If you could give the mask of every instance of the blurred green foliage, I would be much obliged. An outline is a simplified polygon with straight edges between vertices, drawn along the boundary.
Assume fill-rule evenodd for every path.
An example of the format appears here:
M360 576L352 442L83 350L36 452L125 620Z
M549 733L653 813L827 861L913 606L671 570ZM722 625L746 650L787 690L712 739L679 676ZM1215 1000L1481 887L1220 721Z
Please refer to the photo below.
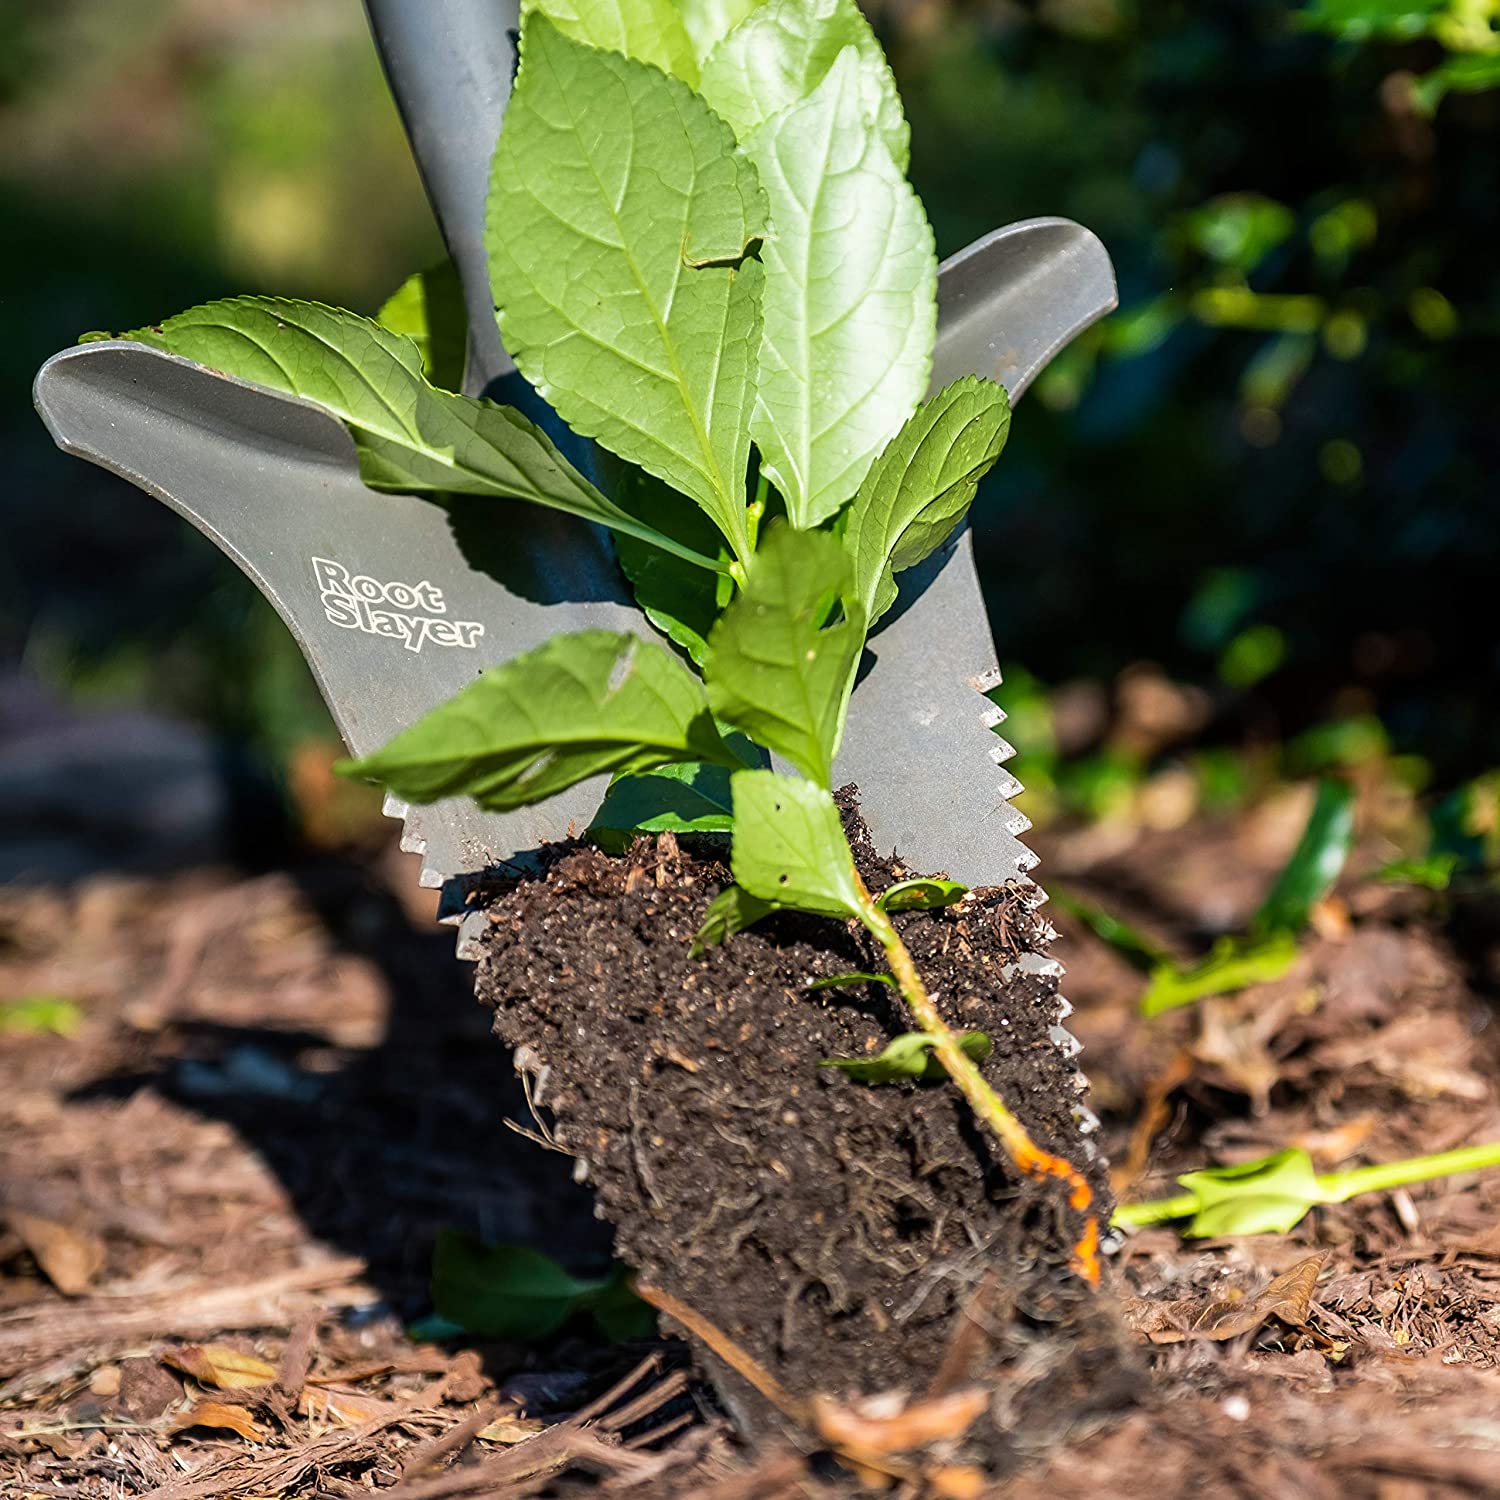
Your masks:
M1203 806L1234 806L1277 778L1352 767L1373 756L1441 792L1500 760L1500 731L1489 690L1500 661L1490 583L1500 565L1494 374L1500 323L1500 141L1498 0L869 0L913 119L913 172L946 253L1008 219L1066 213L1099 232L1119 269L1122 310L1065 351L1019 408L1010 447L975 515L1000 650L1056 684L1116 684L1139 662L1203 693L1203 709L1174 739L1058 723L1059 697L1014 668L1000 692L1032 816L1064 810L1105 817L1133 808L1169 768ZM0 201L7 337L0 355L12 481L0 496L0 651L76 698L142 701L200 719L273 761L328 728L304 669L270 609L205 540L116 480L54 453L23 399L33 369L83 328L134 326L215 294L271 290L373 310L441 251L354 0L0 0Z

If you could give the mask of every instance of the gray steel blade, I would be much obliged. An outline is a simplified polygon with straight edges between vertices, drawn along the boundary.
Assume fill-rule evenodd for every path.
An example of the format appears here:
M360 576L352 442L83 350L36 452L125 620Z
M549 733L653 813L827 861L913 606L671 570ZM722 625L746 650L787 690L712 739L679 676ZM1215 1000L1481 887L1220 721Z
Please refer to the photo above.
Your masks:
M593 626L653 633L626 594L607 540L571 519L517 502L459 499L442 506L415 497L372 492L359 479L353 443L342 424L324 413L141 345L102 341L62 352L46 363L36 382L36 404L59 447L122 476L177 511L212 539L260 587L297 639L348 747L356 754L372 751L493 665L558 633ZM606 786L598 777L546 803L501 817L483 813L465 798L407 810L409 848L425 854L424 885L483 868L585 828ZM379 589L384 622L359 601Z
M972 536L967 526L932 558L901 577L899 602L869 643L874 662L854 694L835 775L860 786L861 805L877 849L898 851L912 869L945 872L969 885L992 885L1023 876L1037 861L1018 839L1030 823L1009 801L1021 786L1001 765L1014 751L993 729L1005 716L981 695L999 684L1000 675L984 597L974 565ZM939 278L939 324L932 385L934 391L967 373L985 374L1006 386L1014 403L1058 349L1117 305L1116 284L1108 254L1095 235L1070 221L1038 218L996 230L943 263Z

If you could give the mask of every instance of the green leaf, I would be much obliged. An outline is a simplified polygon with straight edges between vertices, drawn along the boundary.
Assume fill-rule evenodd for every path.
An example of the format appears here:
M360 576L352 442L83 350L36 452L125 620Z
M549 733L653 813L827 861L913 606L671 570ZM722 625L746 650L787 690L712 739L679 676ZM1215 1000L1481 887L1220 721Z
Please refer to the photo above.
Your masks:
M718 44L763 2L763 0L676 0L700 65L704 62Z
M662 833L728 833L732 827L732 805L729 770L721 766L696 762L664 766L651 773L618 777L612 784L586 835L608 853L622 853L638 835Z
M560 32L578 42L650 64L697 87L699 76L697 57L676 0L522 0L522 24L535 12L546 17Z
M895 883L878 897L875 905L888 913L918 910L930 910L956 904L968 893L969 887L953 880L927 878L914 878Z
M1449 0L1309 0L1308 4L1293 12L1293 23L1304 29L1328 32L1350 41L1363 42L1377 37L1390 40L1407 40L1427 34L1449 8Z
M725 610L710 634L704 668L710 702L717 717L784 757L816 783L827 787L843 729L849 692L865 637L862 611L845 603L846 615L834 624L825 624L848 588L849 563L837 540L825 533L796 531L782 524L768 530L750 566L743 593Z
M1393 861L1380 868L1373 877L1382 883L1417 886L1437 891L1446 891L1451 884L1453 876L1463 864L1458 855L1451 853L1432 853L1422 857Z
M980 376L967 376L949 385L922 405L883 449L865 477L844 520L845 545L854 562L856 594L873 625L897 600L895 573L918 564L940 546L965 515L983 478L1003 450L1010 424L1010 406L1004 388Z
M593 439L693 498L713 519L740 559L749 557L745 495L753 359L759 338L761 266L746 256L765 232L765 200L752 167L736 148L730 131L686 85L646 65L573 42L535 13L523 28L520 74L495 155L488 205L487 241L502 336L521 370L575 432Z
M557 1331L578 1310L582 1298L604 1286L602 1280L580 1281L540 1252L512 1245L487 1245L472 1236L450 1229L439 1229L434 1248L431 1291L437 1315L479 1336L527 1341L542 1339Z
M908 163L909 133L893 76L874 33L854 0L771 0L754 8L741 23L725 33L703 66L701 92L718 114L728 121L742 140L774 116L808 98L819 87L847 47L855 50L861 116L875 128L896 167L904 173Z
M613 504L570 465L542 431L512 408L434 388L422 375L422 352L411 339L354 314L316 304L269 297L247 296L208 303L120 337L161 349L272 390L313 402L347 424L355 437L363 480L377 489L495 495L525 500L625 531L712 569L720 564L692 553Z
M617 531L614 546L622 568L633 587L636 600L652 623L702 667L712 626L733 595L733 583L726 573L711 573L659 548ZM626 466L613 485L619 504L642 522L695 553L718 557L727 564L723 541L712 521L693 503L638 467Z
M49 1033L65 1038L73 1036L81 1028L84 1018L82 1010L76 1001L64 994L38 993L0 1002L0 1034L40 1034Z
M700 957L706 948L718 945L780 908L778 903L760 900L738 885L730 885L710 903L690 951L690 957Z
M1290 1231L1312 1207L1325 1199L1310 1157L1303 1149L1291 1148L1250 1163L1200 1170L1179 1176L1178 1183L1195 1197L1198 1206L1184 1233L1193 1238Z
M857 1059L831 1059L820 1062L819 1066L839 1068L860 1083L879 1084L913 1079L925 1082L939 1081L948 1077L947 1072L940 1060L931 1053L938 1039L926 1033L907 1033L893 1039L877 1057ZM962 1033L957 1039L960 1048L974 1063L982 1063L993 1049L990 1037L981 1030Z
M556 637L488 672L373 754L339 765L342 773L379 781L408 802L426 803L448 795L467 794L487 809L505 811L538 802L596 774L644 771L679 761L712 761L732 766L742 764L721 737L710 714L702 686L687 667L664 648L627 634L591 630Z
M920 203L873 126L864 119L858 53L847 47L813 94L769 119L744 141L769 198L773 234L766 239L762 329L750 429L761 454L761 467L783 497L793 525L808 529L835 513L856 491L878 453L914 409L928 386L936 324L936 258L933 236Z
M1411 86L1411 96L1416 107L1422 114L1433 115L1446 94L1483 92L1500 86L1500 51L1455 55L1414 81Z
M412 339L421 351L423 372L428 381L442 390L459 391L463 380L467 340L467 316L456 268L451 260L445 260L408 278L379 309L376 320L384 327Z
M838 810L830 793L817 785L762 770L741 770L732 777L734 835L731 864L736 882L759 901L833 917L865 917L858 880Z
M1297 846L1253 920L1250 931L1256 936L1280 932L1297 933L1304 929L1313 906L1325 896L1341 874L1354 840L1354 790L1346 783L1326 778L1319 785L1314 806Z
M577 1279L546 1255L523 1246L487 1244L470 1235L446 1228L438 1230L433 1257L431 1292L438 1319L480 1337L531 1342L549 1337L576 1315L589 1313L609 1338L624 1339L651 1332L655 1322L650 1310L630 1292L628 1271L617 1265L607 1277Z
M1051 898L1062 908L1082 921L1101 939L1137 970L1148 973L1157 969L1172 970L1177 967L1170 953L1137 929L1117 918L1100 906L1053 886L1049 889Z
M808 991L817 991L855 987L872 983L879 983L894 987L896 982L891 975L887 974L859 971L855 971L822 978L808 982Z
M1307 1152L1293 1147L1248 1163L1187 1173L1177 1179L1186 1192L1171 1198L1118 1206L1112 1221L1119 1225L1136 1227L1188 1218L1183 1234L1196 1237L1288 1232L1317 1204L1340 1203L1366 1192L1385 1191L1449 1175L1500 1167L1500 1140L1439 1153L1358 1167L1335 1173L1316 1175Z
M1295 935L1281 929L1261 938L1220 938L1207 958L1195 966L1183 968L1171 963L1153 970L1150 982L1140 1001L1141 1014L1146 1018L1213 996L1230 993L1256 983L1271 982L1285 974L1297 957L1298 947Z

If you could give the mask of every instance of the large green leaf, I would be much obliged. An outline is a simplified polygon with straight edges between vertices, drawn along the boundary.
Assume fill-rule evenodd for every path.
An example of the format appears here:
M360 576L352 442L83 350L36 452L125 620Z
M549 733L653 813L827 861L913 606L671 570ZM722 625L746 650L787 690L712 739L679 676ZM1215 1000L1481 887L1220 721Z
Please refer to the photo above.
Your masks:
M854 494L876 456L913 410L928 385L936 323L936 260L933 236L919 202L863 108L858 52L849 46L810 97L774 115L744 141L769 198L772 232L764 247L763 320L751 430L762 456L762 470L780 490L794 525L810 528L831 515Z
M423 352L412 339L354 314L312 303L260 296L245 296L208 303L120 337L161 349L280 393L308 400L348 424L355 439L363 479L375 488L494 495L526 500L617 528L713 569L723 565L686 549L612 503L571 466L541 429L509 407L436 389L423 377Z
M831 624L825 623L848 590L850 575L847 559L835 538L821 532L799 532L781 524L770 529L751 563L744 591L724 612L710 634L704 668L710 702L717 717L783 757L821 786L828 786L842 731L849 690L865 637L863 614L857 605L845 602L845 615Z
M981 479L1002 451L1011 421L1007 394L999 384L977 376L966 376L943 389L920 407L882 451L864 479L844 521L845 543L854 565L855 593L873 625L898 598L894 574L921 562L945 540L967 512Z
M522 24L534 11L547 17L561 32L578 42L617 53L654 66L696 87L698 80L698 59L676 0L522 0Z
M700 65L724 37L762 4L764 0L676 0Z
M379 781L407 801L421 803L465 793L485 808L503 811L538 802L598 773L637 772L680 761L708 761L741 766L713 723L701 683L669 650L628 635L598 630L557 636L537 648L487 672L378 751L340 767L345 773Z
M765 231L765 200L749 161L736 149L731 131L685 84L639 62L573 42L535 13L524 26L519 77L495 156L488 207L487 240L502 335L518 366L570 426L689 495L708 511L741 560L749 556L744 487L748 461L747 422L759 325L761 266L747 255Z
M734 821L732 868L736 882L749 896L777 908L789 907L826 916L863 918L864 913L852 856L832 794L813 783L761 770L741 770L732 777Z
M909 154L909 132L893 76L875 35L854 0L773 0L749 8L742 2L732 8L744 11L748 19L725 29L703 67L701 92L742 140L776 114L808 97L823 81L846 47L854 47L857 59L859 100L865 119L874 125L897 167L904 172ZM717 9L732 15L731 0L720 0ZM691 3L687 18L690 30L696 25Z

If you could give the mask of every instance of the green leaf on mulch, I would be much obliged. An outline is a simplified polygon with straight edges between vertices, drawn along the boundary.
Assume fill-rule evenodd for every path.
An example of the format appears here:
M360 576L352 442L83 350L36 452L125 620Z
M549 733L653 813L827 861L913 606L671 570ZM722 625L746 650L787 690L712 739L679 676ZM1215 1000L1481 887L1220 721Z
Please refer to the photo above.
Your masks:
M1147 1018L1209 997L1230 993L1253 984L1268 982L1283 977L1298 955L1297 939L1291 932L1277 931L1264 938L1220 938L1204 961L1185 968L1172 963L1153 970L1148 988L1140 1000L1140 1013Z
M1314 806L1297 846L1251 924L1252 935L1265 936L1278 932L1299 933L1306 925L1312 908L1327 895L1343 870L1354 839L1354 791L1347 783L1326 778L1319 785Z
M516 1245L491 1245L463 1232L440 1228L434 1248L431 1289L437 1317L481 1337L531 1342L549 1337L575 1316L588 1314L608 1337L619 1339L643 1336L655 1330L653 1312L629 1291L627 1270L617 1265L607 1277L576 1278L543 1253Z

